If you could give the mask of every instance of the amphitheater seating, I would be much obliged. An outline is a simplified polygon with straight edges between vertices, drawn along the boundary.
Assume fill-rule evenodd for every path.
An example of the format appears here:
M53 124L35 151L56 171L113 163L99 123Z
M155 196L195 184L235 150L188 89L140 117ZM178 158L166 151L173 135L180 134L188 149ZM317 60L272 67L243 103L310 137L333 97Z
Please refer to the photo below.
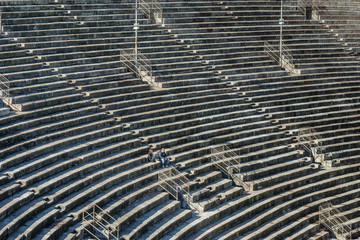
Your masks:
M359 141L358 116L359 70L357 58L321 23L306 21L297 9L295 1L286 1L284 9L284 43L289 47L300 75L289 75L263 52L263 41L278 44L279 1L241 0L206 1L162 0L165 25L157 25L139 14L139 49L152 63L157 87L149 86L119 63L119 50L133 47L134 6L132 1L41 1L2 2L4 33L1 37L0 70L10 81L12 102L21 108L21 113L0 109L0 217L0 239L10 238L79 239L84 232L80 214L96 204L117 218L112 226L120 226L123 239L197 239L245 237L255 239L263 238L320 239L330 234L316 224L318 206L328 200L340 207L353 223L355 237L360 216L355 212L359 196ZM190 178L192 202L201 213L182 208L181 204L158 187L157 176L160 163L147 163L144 158L150 146L155 150L166 146L173 165ZM309 156L297 146L294 137L298 128L313 126L322 137L323 148L341 164L339 168L325 169L312 165ZM211 161L211 147L226 144L240 156L243 182L251 186L249 192L227 180Z
M343 1L345 2L337 1L323 1L316 4L318 9L317 13L325 26L327 28L334 34L343 42L344 47L348 48L349 50L357 53L359 49L358 38L357 30L359 29L357 25L358 17L356 11L359 7L359 3L356 1ZM342 17L346 15L346 18Z

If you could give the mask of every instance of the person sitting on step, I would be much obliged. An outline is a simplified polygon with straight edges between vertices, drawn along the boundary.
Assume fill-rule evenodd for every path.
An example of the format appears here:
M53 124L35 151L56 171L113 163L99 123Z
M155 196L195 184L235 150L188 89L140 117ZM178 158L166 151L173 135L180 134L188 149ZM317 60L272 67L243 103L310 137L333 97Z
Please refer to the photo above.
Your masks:
M167 155L165 151L165 148L161 148L161 149L158 154L160 161L162 164L162 168L167 167L168 167L169 161L169 157L168 159Z
M148 162L155 162L155 160L157 156L154 154L152 149L149 149L148 155L146 159Z

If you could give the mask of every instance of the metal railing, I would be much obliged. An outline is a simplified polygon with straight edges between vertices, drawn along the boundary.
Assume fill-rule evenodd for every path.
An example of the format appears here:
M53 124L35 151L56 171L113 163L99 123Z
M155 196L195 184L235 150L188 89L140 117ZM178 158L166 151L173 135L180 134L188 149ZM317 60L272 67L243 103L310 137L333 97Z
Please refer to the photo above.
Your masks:
M313 157L315 162L318 162L324 165L325 158L324 147L322 146L321 137L313 128L309 127L310 128L303 128L298 130L298 134L297 139L299 145L309 153Z
M151 20L154 19L155 21L155 23L161 24L164 22L163 19L163 13L161 4L156 0L139 0L139 8L144 14L147 18Z
M190 188L189 184L190 180L175 168L173 167L169 167L171 168L164 169L158 173L158 180L160 187L161 187L172 196L177 200L181 200L181 198L185 200L188 205L193 209L200 212L200 211L196 205L191 202L192 196L190 192ZM198 203L196 203L200 206L202 205Z
M265 41L264 44L264 52L272 59L278 63L280 67L291 73L296 74L297 72L295 68L293 57L291 53L291 50L284 44L282 44L282 56L280 56L280 52L279 47L278 45L271 45L269 42ZM280 63L280 59L281 57L282 61Z
M351 232L351 223L349 223L348 219L343 215L342 215L340 211L330 203L325 203L319 206L319 223L322 224L328 229L332 232L333 232L337 239L341 239L345 240L348 239L352 239Z
M248 190L250 189L250 185L243 181L240 177L240 166L241 162L239 156L227 146L225 145L221 145L223 146L212 147L211 150L211 162L213 162L218 169L219 169L230 178L231 177L234 181L236 183L240 185L241 185Z
M180 172L175 168L173 167L169 167L171 168L164 169L158 173L158 181L160 182L160 186L165 190L177 200L179 200L180 195L178 194L182 194L182 192L186 195L190 195L190 190L188 185L186 185L190 182L188 178L187 178Z
M10 82L4 75L0 74L0 97L4 103L11 107L14 110L20 112L21 110L16 105L12 103L12 100L9 93L10 83Z
M126 67L131 71L133 72L144 81L151 83L155 82L154 81L152 74L152 65L150 60L149 60L139 51L136 53L135 49L129 49L125 50L120 50L120 63L124 65Z
M104 210L99 207L98 205L94 205L91 212L83 211L82 223L85 227L84 226L84 230L97 240L103 239L96 236L96 235L95 231L100 233L108 239L114 239L118 240L120 239L119 232L119 227L116 227L115 231L114 232L112 228L110 228L111 224L106 220L108 219L112 219L113 221L117 221L113 217ZM89 230L88 227L92 227Z
M311 6L312 10L312 19L317 20L321 20L320 13L320 7L320 1L314 0L298 0L297 3L297 9L305 15L306 13L306 8L307 6ZM321 10L322 11L324 11L325 10Z

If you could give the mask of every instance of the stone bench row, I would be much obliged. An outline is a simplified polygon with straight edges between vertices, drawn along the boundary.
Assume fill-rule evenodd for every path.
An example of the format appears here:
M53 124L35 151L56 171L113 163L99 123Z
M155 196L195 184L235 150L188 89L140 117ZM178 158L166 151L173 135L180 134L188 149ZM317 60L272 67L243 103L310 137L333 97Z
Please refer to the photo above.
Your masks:
M231 82L235 87L240 90L257 90L258 88L270 86L279 84L279 88L286 82L291 85L292 82L297 86L299 81L301 84L306 83L318 82L320 83L324 82L325 83L337 81L348 81L346 80L354 81L358 79L358 75L356 71L350 71L348 72L331 72L327 73L323 72L322 73L306 74L288 76L284 76L280 78L276 77L259 79L254 79L244 80L241 84L236 82Z
M265 236L270 232L276 230L279 226L283 226L289 221L299 218L304 215L312 212L316 212L321 204L324 203L330 198L339 193L345 190L347 194L354 188L358 188L359 181L354 181L354 180L337 186L322 190L317 190L316 193L309 193L282 204L277 205L270 210L255 218L251 221L237 228L226 235L222 236L221 239L232 238L235 236L244 236L244 232L247 238L252 239L257 239ZM261 221L269 222L266 225L256 231L249 234L246 234L250 229L256 228L255 221L261 224L265 223ZM350 195L341 194L341 195L336 197L342 197L346 199ZM280 215L285 209L288 211L285 215ZM312 199L321 199L316 201L312 201ZM289 209L295 209L293 210L289 212ZM275 219L275 221L271 221L271 219ZM305 204L310 203L309 206ZM301 206L305 206L302 209Z
M12 135L6 136L4 133L4 138L0 139L0 143L1 143L3 147L11 146L14 149L6 151L2 151L2 156L5 157L10 154L16 152L16 149L27 148L38 144L47 142L50 140L60 139L66 137L70 137L70 136L83 133L87 131L92 131L102 127L106 127L115 122L113 120L108 118L108 117L105 113L93 112L88 112L87 115L83 115L78 117L68 119L55 123L46 124L43 126L31 129L31 128L24 129L22 132L15 134L17 132L9 131L12 129L5 129ZM55 130L57 132L54 134ZM20 128L23 126L19 126Z
M118 173L118 172L124 164L120 163L114 169L112 166L103 171L90 175L84 179L80 180L69 185L65 188L51 195L44 198L48 203L52 205L57 203L62 199L70 194L77 193L74 197L67 200L67 201L60 204L56 205L56 207L59 211L59 217L63 215L73 208L78 206L82 203L85 203L88 199L97 195L105 190L117 185L122 182L126 183L123 186L119 187L114 191L109 192L108 197L116 195L122 192L125 193L131 189L135 187L140 186L154 180L155 174L145 176L145 178L138 177L136 181L138 183L132 182L128 182L128 178L129 179L140 174L144 172L148 172L152 169L151 165L138 167L130 170L122 172L112 177L105 181L100 182L95 182L105 176L105 175ZM96 183L96 185L90 188L83 190L79 195L78 191L87 186L92 184ZM82 219L80 217L82 213L81 211L79 217L76 214L72 216L76 222ZM104 196L98 200L103 201L105 200ZM35 191L37 195L38 194L43 194L43 193ZM106 198L106 203L110 199Z
M169 118L176 119L177 114L179 116L187 114L187 115L200 116L204 112L211 110L214 112L218 112L217 109L220 109L225 106L233 106L238 109L240 108L244 109L245 105L242 99L238 98L230 98L232 99L220 100L215 100L210 102L202 103L191 104L180 106L175 107L170 109L159 109L156 111L133 114L120 117L116 118L122 122L130 122L130 123L141 120L145 120L149 121L150 118L153 122L153 126L158 118L163 118L162 122L164 123L164 120ZM116 110L110 112L117 115ZM170 115L175 114L172 116Z
M240 175L241 180L246 182L264 178L266 177L270 177L275 174L284 173L291 170L300 168L301 167L311 164L311 160L307 158L301 158L303 159L298 159L292 160L282 163L277 164L272 166L265 167L251 171L252 172L241 172Z
M266 159L274 155L278 155L286 153L290 150L287 145L291 142L289 137L281 140L275 140L265 141L249 145L245 147L240 146L235 144L231 147L238 155L241 155L241 163L247 162L254 161L261 159L264 161L268 161ZM210 160L210 145L201 149L193 150L195 151L188 154L193 154L196 158L192 160L187 155L183 154L177 154L173 155L173 160L174 158L177 163L178 161L180 166L184 166L188 165L188 161L190 161L192 165L196 165L188 170L191 173L196 175L205 172L210 171L215 169L214 163L210 163L204 164ZM187 161L183 162L184 160L189 160ZM195 164L200 163L202 164Z
M276 232L269 236L269 237L273 237L278 240L281 235L282 234L286 234L290 236L297 236L304 233L304 230L308 228L308 225L312 225L318 221L318 214L315 210L314 213L312 213L289 225L284 228L281 229L281 231ZM355 213L354 209L353 208L359 205L358 201L359 201L357 197L359 193L357 189L356 189L346 193L341 194L339 197L334 196L327 200L333 202L339 202L341 201L343 203L336 205L342 209L342 211L347 210L348 213ZM295 228L301 229L297 231L291 235L290 235L291 231L293 232ZM345 198L345 202L344 200L344 196L350 196ZM351 200L346 201L346 198ZM300 228L304 225L303 229ZM351 201L352 198L357 198L352 200ZM350 217L349 214L348 217ZM303 223L306 222L306 224Z
M224 92L231 92L231 89L226 89L226 83L216 83L212 84L203 84L187 86L178 87L162 89L149 89L144 91L115 95L107 97L103 96L102 97L93 99L93 102L96 102L102 108L108 105L111 106L119 106L119 108L125 106L129 106L122 103L128 101L135 104L134 102L137 100L142 102L142 100L149 101L157 100L160 96L164 98L180 98L185 98L190 96L194 94L194 93L204 95L210 94L217 90L221 93Z
M32 160L39 156L49 153L55 150L60 150L63 148L69 148L68 150L72 148L75 150L74 144L79 143L86 141L93 140L94 147L95 145L102 146L102 144L113 141L117 141L121 139L127 139L132 136L131 133L124 133L121 125L117 125L102 129L97 131L86 133L68 138L65 142L63 139L51 142L46 145L35 147L28 151L21 154L16 155L9 157L1 162L1 168L3 171L26 161ZM86 145L82 146L80 148L86 147ZM59 151L56 153L61 155ZM102 136L105 139L101 139ZM70 154L70 150L67 154ZM116 134L112 136L111 134Z
M55 49L58 48L60 49L66 46L96 45L103 44L119 44L124 45L130 42L133 37L131 32L125 32L119 35L120 29L119 32L102 32L98 35L96 31L93 33L81 33L80 31L76 33L68 33L63 35L62 36L60 32L58 35L53 35L53 39L49 39L50 35L46 37L38 36L23 38L13 38L17 41L26 41L19 44L22 48L26 47L28 49L39 50L43 49L45 50L50 47ZM162 45L169 42L170 43L174 41L173 39L169 39L170 36L160 32L143 31L139 33L139 37L138 39L141 43L141 47L152 47ZM81 38L77 40L75 37Z
M72 108L62 110L66 111L59 114L54 107L54 112L47 112L43 115L40 111L34 112L34 114L23 114L17 117L16 116L12 116L7 119L6 118L2 118L4 124L0 131L0 132L4 139L8 136L9 137L15 137L15 139L20 136L9 136L10 134L12 135L17 132L23 132L27 134L26 130L29 129L28 132L30 133L32 129L36 129L43 125L50 124L56 121L62 121L70 119L74 119L82 116L96 113L98 110L94 107L89 105L84 102L74 102L74 106L78 105L78 107L71 109ZM10 125L6 125L9 121L14 124ZM84 103L81 106L80 103ZM60 108L60 104L58 108Z
M264 178L257 179L251 182L246 182L249 186L251 191L254 191L263 189L269 187L271 188L275 184L283 182L290 181L297 178L317 172L320 168L316 165L310 164L312 165L306 165L306 166L287 171L272 175L263 177ZM307 158L307 162L308 161L312 160L309 158Z
M234 94L233 90L225 87L223 88L219 88L215 85L216 86L198 85L193 85L186 87L165 89L159 90L152 90L140 92L137 93L138 98L135 98L135 93L116 95L114 97L114 101L110 101L113 99L110 96L105 99L104 98L94 99L94 101L99 102L104 102L104 104L99 105L101 109L107 110L124 109L130 109L136 106L145 106L147 103L150 107L152 105L151 103L159 102L159 104L163 101L172 101L170 102L179 101L185 101L185 99L192 98L196 100L195 95L198 97L203 96L203 97L212 96L218 94L219 96L227 94ZM120 97L128 101L118 101ZM177 95L172 94L173 92L177 92ZM89 85L90 88L93 85Z
M335 88L339 92L356 92L358 89L356 84L360 81L353 80L349 80L345 82L335 83L336 82L323 83L315 81L311 84L302 84L299 81L297 86L281 86L281 88L275 88L277 87L274 83L273 87L269 84L266 90L265 89L251 90L244 92L247 96L251 97L251 101L262 102L272 100L280 100L273 97L275 95L282 99L291 98L287 95L290 91L294 98L299 98L305 95L302 94L315 95L322 95L332 93Z
M173 23L173 21L176 21L180 18L176 18L166 22L166 27L170 29L174 29L185 28L187 29L192 28L201 28L212 27L214 28L219 27L225 24L229 27L232 26L232 27L239 26L255 26L260 22L253 20L247 20L245 19L241 21L240 21L239 17L235 22L235 19L231 18L227 19L225 17L223 21L213 21L215 20L207 21L195 21L184 23L186 22L178 23ZM294 19L292 15L289 20L288 18L287 20L287 24L294 25L311 25L311 23L307 22L302 19ZM261 22L263 26L267 26L276 25L276 20L273 15L267 19L263 19Z
M315 181L315 183L303 186L279 196L274 196L251 206L226 220L214 226L199 236L199 239L203 239L206 237L213 237L223 231L237 225L242 222L244 218L255 217L253 220L248 222L247 224L241 225L240 229L230 232L229 235L238 236L240 236L248 231L257 227L257 224L252 224L253 221L260 221L261 219L266 220L271 217L271 211L281 213L281 205L278 204L278 201L284 201L284 204L291 206L291 202L294 202L295 206L311 199L310 195L325 197L334 195L336 192L343 191L342 188L348 185L348 181L355 189L359 185L357 178L351 173L346 175L342 175L332 178L330 182L328 179L324 180L320 178L320 182ZM318 189L314 194L313 190L316 185ZM266 208L272 208L272 210L264 212ZM275 201L277 202L277 207L273 208ZM294 199L290 202L286 199ZM261 215L256 215L259 213L264 213ZM286 195L291 195L290 198ZM226 238L226 235L221 237ZM350 176L350 179L346 178ZM281 199L276 201L275 199ZM241 228L244 231L240 231Z
M218 144L236 139L242 139L237 143L245 146L254 143L255 136L258 135L261 140L270 139L275 135L276 128L272 126L263 126L263 123L260 122L258 126L251 123L243 125L233 126L235 127L217 129L213 130L209 130L187 136L176 138L164 140L159 142L151 143L149 144L154 148L158 148L165 145L172 148L180 148L182 144L187 145L194 141L199 141L209 139L208 142L210 145L214 144ZM251 127L259 127L256 129L251 129ZM177 152L181 152L181 150L177 150Z
M263 128L269 126L270 122L264 120L262 115L252 115L250 110L249 112L244 112L236 118L227 119L223 119L219 122L215 121L205 124L200 124L186 128L179 129L174 131L166 132L154 135L142 135L141 138L145 141L149 143L155 143L159 141L162 141L186 136L196 134L194 137L198 134L206 134L206 131L212 131L208 134L217 135L222 135L233 132L238 131L242 131L258 127ZM134 130L142 133L141 130ZM253 119L258 121L251 122ZM219 131L219 134L216 134L216 131Z
M145 112L155 111L159 109L167 109L171 111L170 109L178 108L179 105L184 106L188 105L192 103L194 105L201 104L205 102L210 104L215 101L222 101L227 100L231 104L238 100L239 98L238 94L234 93L218 93L220 94L207 95L201 96L191 97L184 99L167 100L163 98L162 100L157 102L153 101L149 105L149 103L142 105L138 105L111 110L109 112L117 116L124 116L137 114ZM159 114L159 116L161 115L163 114Z
M188 153L178 154L172 157L172 158L176 160L177 164L183 168L189 165L187 162L191 162L190 168L186 169L192 176L196 176L202 174L212 171L218 170L214 162L210 162L211 157L210 152L210 147L207 146L200 149L191 151ZM234 149L242 158L241 162L242 160L247 161L262 159L260 160L266 161L270 156L278 154L283 154L289 151L288 147L284 145L280 146L275 145L279 143L275 141L270 141L266 142L262 142L258 144L249 145L245 148L241 148L241 151ZM258 148L262 145L268 147L265 149ZM186 161L179 162L180 159L190 159ZM191 154L192 158L188 156ZM197 165L196 163L202 163ZM272 143L274 145L269 145Z
M275 198L279 197L281 198L286 195L280 196L275 196L283 191L286 191L286 189L303 186L308 190L312 191L312 186L317 185L318 181L329 182L327 178L332 174L332 176L338 175L340 179L346 180L346 176L342 177L342 174L354 175L352 174L357 171L358 165L354 165L352 166L344 167L325 172L321 172L301 177L295 180L275 185L270 189L265 189L258 192L249 196L222 207L217 212L210 215L205 219L201 218L189 224L185 227L178 231L176 235L171 239L178 239L181 237L187 237L196 232L196 230L204 227L209 224L228 215L252 202L260 200L268 197L274 196ZM209 230L203 234L211 234L213 230ZM293 195L295 193L292 191L287 193ZM221 225L226 224L225 220ZM246 209L250 212L250 207ZM242 214L245 212L241 212L238 214ZM235 214L233 219L236 219ZM347 172L343 172L344 169ZM310 183L312 185L306 185ZM264 204L264 201L261 202Z
M309 103L302 103L294 104L264 108L265 111L269 112L267 116L270 118L277 119L286 118L303 115L307 115L330 112L347 110L348 109L353 109L358 107L357 99L336 99L334 100L320 101ZM284 111L286 108L286 112Z
M266 31L271 30L273 31L278 28L274 22L273 25L254 25L254 24L249 26L239 25L227 25L222 27L220 26L208 26L204 27L199 25L195 28L184 28L180 26L178 26L178 28L171 29L171 33L174 34L180 34L182 35L186 33L187 34L193 33L200 34L208 32L219 33L219 34L226 33L238 32L259 31L261 30ZM318 29L318 25L304 24L294 25L296 24L292 25L292 30L299 29L304 29L308 30L313 29ZM169 27L174 27L177 25L169 25Z
M14 172L10 172L13 176L17 175L16 183L8 187L4 188L1 192L2 197L12 195L21 189L28 188L34 184L44 182L36 187L31 189L38 194L45 192L54 187L64 184L73 179L86 173L90 173L96 169L103 168L111 165L116 164L113 169L124 170L135 166L143 162L143 159L137 159L133 157L146 153L147 147L140 147L138 141L134 140L120 143L88 154L77 157L71 158L62 162L52 165L45 170L32 168L33 175L18 179L29 171L30 166L26 165ZM46 181L50 178L55 178L59 181ZM133 160L120 163L129 158L134 158ZM55 200L49 197L49 200L53 202ZM128 148L135 148L129 152ZM74 168L74 166L79 166L78 168ZM104 170L102 174L106 173ZM114 154L111 156L108 154ZM112 173L113 170L109 172Z
M206 109L200 109L195 112L191 112L177 113L170 116L168 115L161 116L157 116L151 119L147 118L135 121L128 122L125 118L119 117L115 118L121 122L126 122L130 124L130 129L134 129L146 127L153 127L154 125L167 124L174 122L182 121L192 119L212 116L213 115L218 115L225 114L229 114L231 113L236 114L236 111L244 110L248 108L249 104L237 104L233 105L227 105L214 108Z

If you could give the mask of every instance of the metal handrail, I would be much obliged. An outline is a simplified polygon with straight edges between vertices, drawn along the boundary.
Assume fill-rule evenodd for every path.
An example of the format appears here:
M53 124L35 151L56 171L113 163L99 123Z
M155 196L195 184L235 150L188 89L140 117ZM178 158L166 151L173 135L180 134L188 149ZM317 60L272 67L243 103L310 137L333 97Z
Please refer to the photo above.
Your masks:
M319 223L322 224L331 231L333 232L338 239L352 239L351 232L352 228L351 224L347 218L343 215L341 213L338 209L331 204L332 203L327 202L319 206Z
M282 60L280 64L280 52L278 46L275 47L268 42L266 41L264 41L264 52L272 59L278 63L280 67L285 69L286 70L291 73L296 73L295 68L293 57L292 53L291 55L291 50L284 44L282 44L283 51L282 52Z
M240 166L241 162L238 155L234 152L227 146L225 145L221 145L223 146L213 147L211 149L211 161L224 173L233 179L235 179L248 189L250 189L250 185L243 181L242 180L239 176L240 172ZM238 173L239 174L234 174L230 169L236 169Z
M21 110L14 104L13 104L11 100L9 91L10 87L10 82L4 75L0 74L0 97L3 101L4 103L8 105L14 110L20 112Z
M196 205L197 204L193 204L190 200L192 198L192 194L190 192L190 187L186 185L191 181L186 177L174 167L170 167L172 168L165 169L161 171L159 171L158 176L158 180L160 183L160 187L161 187L177 200L179 200L178 191L179 187L181 190L181 194L185 195L184 199L189 206L199 212L201 212L200 211ZM197 203L198 205L202 207L202 203Z
M153 16L154 20L155 18L156 23L163 23L163 11L160 3L156 0L140 0L139 4L139 8L144 14L147 18L151 20Z
M151 83L153 82L152 70L152 66L151 61L146 58L140 51L135 52L135 49L127 49L125 50L121 49L120 52L120 62L126 67L133 72L144 81ZM136 60L137 57L137 62Z
M312 14L312 17L317 20L320 20L320 11L324 11L325 10L320 10L319 4L320 2L316 0L298 0L297 3L298 3L297 7L305 16L306 12L306 6L312 6L312 12L317 14Z
M312 154L315 160L320 160L321 163L324 163L325 159L324 158L324 152L325 152L324 148L322 144L321 137L313 128L309 127L310 128L303 128L298 130L298 134L297 139L299 145L309 153Z
M116 219L114 218L108 213L97 205L95 204L93 207L91 212L84 211L82 221L83 225L87 224L109 239L111 237L117 240L119 240L119 227L117 226L116 225L115 230L112 226L106 219L111 219L116 222ZM84 226L84 230L97 239L101 239L98 237L91 231L85 227ZM96 213L99 211L100 209L100 213ZM115 231L115 233L112 232Z
M144 14L148 19L151 19L151 9L149 3L145 0L140 0L139 3L139 8Z

